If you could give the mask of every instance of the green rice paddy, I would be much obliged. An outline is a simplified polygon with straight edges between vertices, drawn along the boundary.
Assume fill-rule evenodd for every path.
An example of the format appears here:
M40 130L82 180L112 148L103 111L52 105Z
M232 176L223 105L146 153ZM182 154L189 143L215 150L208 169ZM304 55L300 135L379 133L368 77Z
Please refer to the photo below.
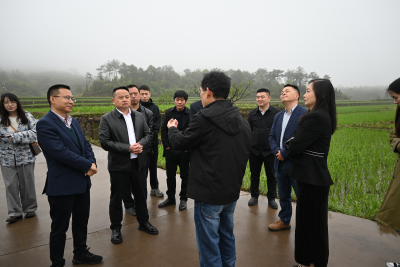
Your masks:
M338 119L338 129L332 137L330 152L328 158L328 165L334 184L330 188L329 210L373 220L380 207L388 187L397 158L397 154L393 153L389 144L389 133L394 126L395 106L388 100L388 104L371 101L357 102L343 101L342 106L337 107ZM91 99L96 103L84 104L84 111L94 113L104 113L112 110L115 106L101 98ZM260 193L265 195L268 189L264 170L262 170L260 180ZM250 190L250 172L248 167L243 179L242 190ZM160 143L158 166L165 169L165 158L162 157L163 149ZM254 108L254 103L247 102L239 103L239 108L247 109ZM83 113L82 103L78 101L73 109L73 113ZM29 108L25 109L31 112L48 112L49 108ZM173 105L160 105L161 113ZM92 140L93 143L98 144L98 140ZM296 199L293 191L292 195L294 200ZM343 106L346 102L349 106Z

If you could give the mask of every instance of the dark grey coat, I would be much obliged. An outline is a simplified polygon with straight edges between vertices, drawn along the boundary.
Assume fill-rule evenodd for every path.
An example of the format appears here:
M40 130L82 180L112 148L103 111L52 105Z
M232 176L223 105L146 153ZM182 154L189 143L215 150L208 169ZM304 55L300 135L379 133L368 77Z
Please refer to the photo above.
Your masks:
M154 123L153 112L149 109L145 107L140 104L139 110L140 108L141 112L144 116L146 122L150 130L152 131L153 127L154 127ZM145 150L143 151L147 154L153 153L152 152L152 146L147 146L149 147ZM154 132L153 135L155 134Z
M99 128L99 135L101 147L108 152L108 171L124 171L131 172L130 152L129 151L130 146L129 141L129 137L125 120L122 114L115 109L102 116ZM139 168L144 168L147 166L145 150L151 145L152 137L152 133L145 120L144 116L139 112L132 110L131 114L134 126L136 141L143 146L143 153L138 154Z

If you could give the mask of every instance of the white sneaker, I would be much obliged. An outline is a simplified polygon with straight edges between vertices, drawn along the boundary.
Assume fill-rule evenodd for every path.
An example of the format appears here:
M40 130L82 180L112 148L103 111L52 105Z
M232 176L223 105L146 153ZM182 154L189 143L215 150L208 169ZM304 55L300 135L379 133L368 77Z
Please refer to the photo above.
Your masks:
M387 262L387 267L400 267L400 263L392 262Z
M165 195L158 189L151 189L150 194L151 195L158 197L162 197Z

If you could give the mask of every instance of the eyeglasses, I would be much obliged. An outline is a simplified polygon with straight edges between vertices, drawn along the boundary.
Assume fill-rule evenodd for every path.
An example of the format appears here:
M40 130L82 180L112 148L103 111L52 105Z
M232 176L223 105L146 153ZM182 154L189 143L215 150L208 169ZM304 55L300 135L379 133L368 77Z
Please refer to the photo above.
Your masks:
M2 104L7 105L14 105L12 106L17 105L17 102L16 101L12 101L10 102L5 102Z
M69 101L71 100L71 101L75 103L76 102L76 98L68 96L52 96L55 97L63 97Z

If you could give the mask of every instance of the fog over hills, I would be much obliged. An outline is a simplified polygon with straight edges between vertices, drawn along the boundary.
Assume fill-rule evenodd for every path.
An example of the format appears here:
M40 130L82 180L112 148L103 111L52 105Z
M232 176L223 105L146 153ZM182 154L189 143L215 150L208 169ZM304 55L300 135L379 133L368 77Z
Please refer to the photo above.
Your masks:
M116 59L145 70L151 65L156 67L171 66L177 74L184 75L185 69L196 70L219 68L223 70L238 70L254 73L259 69L289 71L301 66L307 73L314 72L320 76L329 75L335 87L386 86L400 75L400 49L400 37L398 33L400 1L392 0L381 2L369 0L363 1L344 1L324 2L312 0L298 1L269 1L253 0L242 2L222 1L211 1L191 2L180 0L162 1L158 0L140 1L76 1L23 0L19 1L0 1L0 68L7 72L18 69L26 74L53 71L84 75L88 72L95 74L98 67L109 60Z

